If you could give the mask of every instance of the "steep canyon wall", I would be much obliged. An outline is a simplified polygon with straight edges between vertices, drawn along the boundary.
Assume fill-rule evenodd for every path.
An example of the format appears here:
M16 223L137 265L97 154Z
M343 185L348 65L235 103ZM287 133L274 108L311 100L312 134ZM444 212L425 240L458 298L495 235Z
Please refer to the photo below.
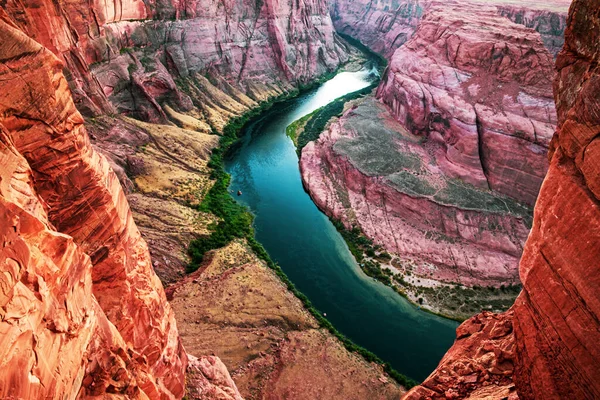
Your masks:
M411 299L437 311L463 318L481 307L506 310L516 294L487 293L484 303L469 304L466 293L457 292L455 304L442 304L429 288L443 282L456 290L457 285L501 286L519 283L517 266L531 222L531 210L548 167L546 154L557 120L552 96L553 56L565 26L566 4L561 1L546 5L534 3L525 7L507 2L481 4L477 2L372 2L366 5L337 1L331 6L335 27L388 56L389 65L376 92L377 101L367 100L353 104L339 120L334 121L318 141L304 149L301 162L305 185L318 205L326 212L343 221L347 227L358 226L366 235L398 258L385 266L403 278L396 280ZM405 30L408 34L398 36L399 30Z

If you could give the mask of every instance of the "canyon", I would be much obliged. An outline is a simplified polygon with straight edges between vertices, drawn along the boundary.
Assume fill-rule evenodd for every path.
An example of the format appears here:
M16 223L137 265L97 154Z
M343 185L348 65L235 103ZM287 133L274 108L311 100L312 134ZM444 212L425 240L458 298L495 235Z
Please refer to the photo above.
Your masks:
M452 398L457 393L474 395L478 390L501 390L495 382L490 386L490 381L512 370L515 387L504 392L504 397L526 399L591 399L599 396L598 374L599 356L596 348L598 329L598 293L596 288L598 261L598 225L599 217L598 174L596 158L598 115L594 110L598 107L598 32L597 1L575 0L571 6L564 47L557 59L558 74L553 84L558 116L558 127L550 147L549 157L550 165L536 204L532 232L525 247L520 267L520 276L524 287L511 311L499 316L482 315L466 322L457 331L458 339L440 366L424 383L407 394L404 398ZM489 330L489 319L502 322L503 329ZM476 379L470 379L475 370Z
M269 398L418 399L590 399L600 397L598 262L600 258L600 171L598 167L600 6L596 0L574 0L567 17L569 2L465 1L361 1L337 0L184 2L147 0L67 2L5 0L0 11L0 341L0 398L264 399ZM253 112L296 94L360 57L351 44L359 42L390 61L376 91L346 103L343 113L331 119L319 137L303 148L299 165L305 187L321 211L373 241L375 252L365 258L387 270L397 291L425 309L466 321L457 329L455 343L429 377L416 387L353 347L306 302L253 241L241 236L206 254L190 274L189 242L209 239L220 219L201 207L217 181L213 156L230 129Z
M502 2L498 5L467 2L405 2L395 7L379 1L376 7L361 6L339 1L332 6L336 28L379 50L389 58L389 64L374 97L350 103L342 117L332 122L319 139L304 148L301 161L304 185L320 208L350 229L357 228L376 245L382 246L387 260L375 258L384 270L391 271L393 285L414 302L432 311L460 319L466 319L482 308L499 311L507 310L518 293L518 265L531 224L531 210L548 167L546 155L557 121L552 95L553 59L566 19L566 2L556 2L549 6L532 4L527 12ZM388 44L382 48L371 42L383 36Z

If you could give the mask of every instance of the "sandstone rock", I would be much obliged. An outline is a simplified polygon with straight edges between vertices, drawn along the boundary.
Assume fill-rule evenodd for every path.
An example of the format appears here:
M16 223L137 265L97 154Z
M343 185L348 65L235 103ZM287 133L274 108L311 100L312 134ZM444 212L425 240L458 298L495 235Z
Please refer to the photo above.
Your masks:
M519 268L525 289L515 304L515 335L517 342L515 381L522 399L549 398L590 399L600 397L600 354L598 350L600 301L598 289L600 260L600 178L598 174L598 132L600 132L598 59L600 44L598 11L600 7L599 1L576 0L571 7L565 38L565 45L557 60L558 75L554 84L559 124L552 146L550 169L542 187L536 207L533 228Z
M4 144L13 160L7 163L15 168L3 168L4 206L12 208L13 212L2 214L7 218L12 214L11 224L4 224L5 245L3 266L8 269L4 303L10 305L2 319L5 359L10 363L0 385L3 395L53 397L95 396L110 392L141 398L177 398L183 396L186 355L180 343L173 314L160 283L152 269L147 248L134 224L126 199L117 179L105 159L92 149L81 116L75 108L59 60L49 51L30 39L9 22L2 10L0 14L0 110ZM12 195L4 182L12 182L18 194L15 205L7 204ZM14 246L19 250L11 257Z
M557 106L558 128L551 145L549 170L542 186L536 206L532 231L525 247L520 267L520 273L524 288L512 309L514 336L513 376L520 399L592 399L600 396L598 333L599 298L597 288L599 283L600 213L598 186L599 178L591 164L599 164L594 148L600 128L598 88L598 60L600 40L597 12L600 7L599 1L575 0L571 8L565 38L565 46L557 58L558 75L554 83L554 94ZM446 356L459 360L472 354L472 350L460 351L460 337ZM459 365L459 361L441 365L431 376L436 376ZM425 386L410 391L411 395L432 395ZM458 381L453 378L446 382L447 387L456 386ZM507 313L495 319L511 317ZM504 325L498 334L505 330Z
M319 326L297 298L286 289L277 276L252 253L244 241L238 240L223 248L210 253L200 269L167 289L168 296L176 313L183 342L190 353L203 354L213 353L220 357L230 372L241 394L248 399L266 398L307 399L397 399L405 390L392 380L383 377L382 367L366 361L361 357L346 350L340 341Z
M337 31L360 41L374 51L390 59L394 52L411 38L418 26L421 18L432 4L445 4L439 1L431 0L380 0L375 2L362 0L336 0L331 3L330 9L334 25ZM460 3L470 3L471 7L466 15L470 14L483 4L488 7L493 5L497 14L507 18L516 23L534 29L539 32L546 47L555 56L562 47L564 30L566 25L566 18L570 0L562 0L542 1L538 0L528 1L526 5L517 0L464 0Z
M440 148L434 143L422 142L400 125L376 99L369 98L350 107L339 120L333 121L317 141L310 143L303 149L300 164L304 184L316 204L329 215L343 222L347 228L356 226L390 253L397 255L403 268L399 272L437 281L458 282L464 285L499 286L518 282L518 261L528 233L529 210L505 196L465 184L444 174L434 155ZM465 318L471 315L432 305L435 310ZM413 279L415 287L422 286Z
M414 134L441 141L447 149L435 155L444 173L480 187L487 187L533 205L547 167L545 153L556 122L556 118L551 95L552 57L544 47L537 33L497 15L495 7L480 6L475 13L468 2L430 6L412 39L395 52L384 80L378 90L377 96L388 106L395 117Z
M512 378L514 371L514 356L515 340L512 327L513 311L498 315L488 312L475 316L465 322L457 328L457 340L441 361L436 370L420 385L410 390L403 398L404 400L431 399L487 399L518 398Z
M262 100L265 93L290 89L301 83L306 83L335 68L346 59L345 46L334 33L326 2L322 0L248 2L244 1L222 2L207 0L184 3L168 0L150 1L132 0L124 2L95 1L90 4L78 0L64 3L59 10L51 1L20 2L9 0L4 9L25 32L63 58L70 73L70 81L78 106L87 114L112 113L115 109L149 120L165 120L162 102L167 101L182 111L191 107L190 99L175 86L174 78L185 78L210 71L213 75L223 77L234 87L256 100Z

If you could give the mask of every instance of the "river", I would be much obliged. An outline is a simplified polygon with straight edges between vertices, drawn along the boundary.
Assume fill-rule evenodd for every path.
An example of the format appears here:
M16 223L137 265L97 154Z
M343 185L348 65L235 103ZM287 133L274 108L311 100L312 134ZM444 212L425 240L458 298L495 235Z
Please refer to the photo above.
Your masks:
M365 275L358 266L341 236L330 221L316 206L303 188L294 144L285 134L286 127L294 121L339 97L367 86L373 81L372 72L364 70L357 72L342 72L319 87L296 98L277 105L252 121L245 126L240 141L233 146L226 159L226 170L232 177L230 189L233 194L241 189L242 195L237 200L251 209L256 216L254 224L257 238L300 291L306 295L317 309L324 313L337 329L356 343L373 352L400 372L421 382L437 365L454 340L457 323L423 312L389 288Z

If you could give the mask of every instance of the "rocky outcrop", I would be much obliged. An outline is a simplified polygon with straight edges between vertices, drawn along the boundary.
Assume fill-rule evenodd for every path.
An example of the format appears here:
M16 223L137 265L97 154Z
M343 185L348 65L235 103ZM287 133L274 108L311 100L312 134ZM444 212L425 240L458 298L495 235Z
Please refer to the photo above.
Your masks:
M480 7L475 13L469 4L431 5L412 39L395 53L377 95L390 109L393 115L411 132L443 145L445 150L435 155L444 173L474 185L506 194L528 204L533 204L547 168L545 155L556 121L551 89L552 69L552 57L544 47L537 33L498 16L494 7Z
M291 399L397 399L406 391L384 373L380 365L366 362L361 356L348 352L342 343L319 325L313 316L308 313L299 299L289 292L274 272L253 254L245 241L237 239L226 247L210 253L199 270L167 289L168 296L177 316L183 343L189 352L197 354L216 354L223 360L244 399L282 398Z
M81 116L75 108L59 60L49 51L23 34L1 14L0 27L0 126L2 130L2 252L2 362L5 367L0 379L0 396L22 398L65 398L101 396L107 393L135 398L180 398L184 391L184 374L187 358L179 339L173 312L168 304L160 282L152 269L147 247L135 225L119 182L105 159L92 149Z
M565 45L557 60L558 76L553 84L559 122L550 151L550 169L542 187L535 211L533 228L520 265L520 275L525 288L515 304L515 334L517 342L517 365L515 377L521 399L547 398L590 399L600 397L600 354L598 350L599 333L600 297L597 288L600 281L600 176L598 168L600 157L600 114L598 110L600 103L600 71L598 67L600 44L598 12L600 5L598 1L576 0L571 7L565 38Z
M70 73L70 80L79 107L88 114L109 113L115 110L148 120L166 121L169 113L164 109L165 102L180 111L192 111L195 102L197 116L204 120L212 112L236 113L230 108L224 108L211 97L211 91L222 90L239 103L250 106L271 96L289 90L301 83L306 83L327 72L334 70L345 57L345 48L334 33L325 0L247 2L238 0L229 2L205 1L182 3L168 0L146 1L135 0L123 2L99 1L90 3L78 1L64 3L58 8L50 0L34 3L9 1L4 8L25 32L63 58ZM185 95L180 89L182 85L191 87ZM204 76L211 76L210 83Z
M599 80L598 60L600 41L597 12L600 8L598 1L576 0L571 7L565 38L565 45L557 59L558 76L553 84L558 116L558 128L551 145L549 170L543 184L536 204L532 232L526 244L520 266L520 274L524 289L513 307L514 353L514 378L519 399L594 399L600 396L599 374L600 356L598 352L599 328L598 317L600 310L598 292L600 250L600 177L597 166L600 154L597 150L600 127L598 87ZM463 357L469 357L469 351L462 351L458 340L447 355L455 360L444 363L432 374L432 378L451 368L461 368ZM449 388L460 382L451 377L443 385ZM427 388L414 388L412 394ZM482 344L488 341L488 337L481 337Z
M454 344L441 361L436 370L420 385L414 388L404 396L402 400L445 399L502 399L515 400L519 399L513 379L515 345L512 319L514 313L495 314L488 312L484 312L471 318L457 328L457 338Z
M389 0L369 1L333 0L330 7L332 19L337 32L351 37L359 41L373 51L380 54L389 59L393 55L394 51L403 45L412 35L415 31L425 10L432 1L426 0L411 0L393 1Z
M372 50L390 59L395 51L410 39L416 30L422 17L431 5L443 4L439 1L425 0L382 0L374 1L336 0L331 2L330 8L334 26L339 33L349 36L361 42ZM470 4L469 14L483 5L487 7L493 6L494 11L499 15L507 18L516 23L534 29L539 32L546 47L555 56L559 52L562 46L569 0L536 1L529 1L526 5L516 0L462 0L462 4Z
M543 43L555 58L564 45L564 34L566 26L567 12L568 8L571 3L571 0L554 0L551 2L528 2L526 6L519 2L498 3L496 7L499 14L509 19L515 23L520 24L533 29L540 33Z
M453 316L465 318L491 303L476 303L474 294L452 306L438 303L440 296L421 292L423 287L436 287L439 283L487 286L509 285L518 283L517 263L528 233L529 209L502 195L475 187L444 175L435 156L435 145L426 142L410 133L392 117L386 108L374 98L368 98L352 105L339 120L333 121L317 141L309 143L303 150L300 163L304 185L317 205L329 215L343 222L348 228L355 226L396 257L385 267L394 271L397 283L415 303L420 298L424 307ZM513 298L503 307L511 306ZM493 309L499 309L500 304L495 304Z

